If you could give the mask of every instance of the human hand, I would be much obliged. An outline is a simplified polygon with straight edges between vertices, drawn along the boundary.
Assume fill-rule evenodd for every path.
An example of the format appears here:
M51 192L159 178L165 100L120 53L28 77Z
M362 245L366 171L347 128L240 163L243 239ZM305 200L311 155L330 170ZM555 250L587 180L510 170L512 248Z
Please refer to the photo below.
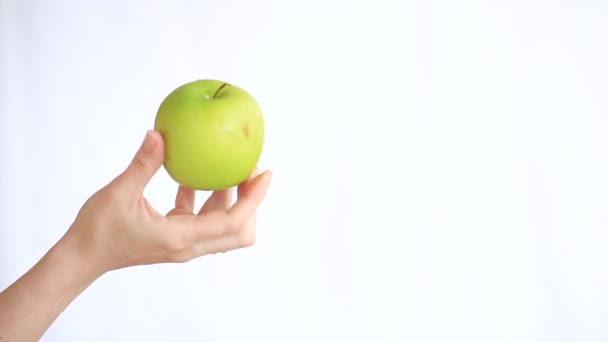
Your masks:
M127 169L106 186L89 198L80 210L75 220L62 239L46 253L42 259L16 282L0 293L0 340L21 341L37 341L62 311L83 291L99 277L109 271L130 266L170 262L185 262L204 255L228 251L252 245L255 238L256 210L265 196L272 175L268 171L258 175L254 174L250 179L237 186L238 199L233 206L231 200L232 190L214 192L198 212L194 214L194 191L179 187L174 209L166 215L159 214L143 196L144 189L164 161L164 141L158 132L152 131L147 134L144 142Z
M251 246L255 239L256 211L264 198L271 179L271 173L267 171L259 175L254 173L251 178L237 187L237 202L231 206L233 189L214 192L198 212L194 212L195 191L179 186L175 202L175 208L163 215L156 211L143 196L144 188L162 165L164 158L164 142L159 132L151 131L126 170L106 186L96 193L83 205L71 227L63 238L67 244L74 247L91 268L100 274L116 269L139 265L173 262L185 262L201 256Z

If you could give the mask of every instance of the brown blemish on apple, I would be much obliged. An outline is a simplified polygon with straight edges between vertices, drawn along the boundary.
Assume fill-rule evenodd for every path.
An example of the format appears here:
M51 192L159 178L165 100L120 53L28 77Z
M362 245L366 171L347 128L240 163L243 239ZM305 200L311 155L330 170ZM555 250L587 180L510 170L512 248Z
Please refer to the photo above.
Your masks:
M243 125L243 133L245 137L245 138L249 138L250 132L249 133L249 128L246 124L244 127Z

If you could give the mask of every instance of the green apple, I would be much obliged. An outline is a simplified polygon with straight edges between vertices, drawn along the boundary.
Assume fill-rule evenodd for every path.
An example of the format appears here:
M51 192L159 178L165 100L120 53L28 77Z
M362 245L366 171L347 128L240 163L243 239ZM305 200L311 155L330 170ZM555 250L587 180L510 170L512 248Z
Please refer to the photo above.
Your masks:
M248 179L256 167L263 149L265 125L262 110L255 98L246 91L234 85L218 80L204 79L183 84L171 92L162 102L158 110L155 121L155 130L161 133L165 142L165 156L164 167L172 179L182 186L197 190L221 190L235 186Z

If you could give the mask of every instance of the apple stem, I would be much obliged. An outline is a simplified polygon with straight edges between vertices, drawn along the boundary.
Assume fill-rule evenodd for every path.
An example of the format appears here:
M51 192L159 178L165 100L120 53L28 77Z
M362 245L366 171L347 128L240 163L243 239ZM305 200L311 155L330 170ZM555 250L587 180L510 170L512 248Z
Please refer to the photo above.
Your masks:
M231 85L227 83L223 83L216 91L214 94L212 98L216 98L220 91L227 86Z

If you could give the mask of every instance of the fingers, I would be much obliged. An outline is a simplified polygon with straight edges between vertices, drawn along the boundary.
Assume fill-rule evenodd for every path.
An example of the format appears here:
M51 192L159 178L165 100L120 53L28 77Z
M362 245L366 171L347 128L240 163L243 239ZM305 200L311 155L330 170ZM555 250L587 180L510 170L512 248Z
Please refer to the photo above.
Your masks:
M237 195L239 198L243 195L247 188L249 188L249 185L251 181L252 180L259 175L259 168L256 168L252 173L248 179L244 182L238 185L237 190Z
M175 209L179 209L180 211L184 211L192 213L194 209L195 195L195 191L184 186L179 185L176 197L175 204Z
M229 217L236 222L245 223L250 216L255 213L256 209L260 205L264 198L272 177L271 171L266 171L259 175L239 186L238 191L238 199L237 201L228 212Z
M229 209L232 203L232 199L234 190L233 188L229 188L229 189L218 191L213 192L211 196L207 200L203 206L200 210L198 214L200 215L208 213L213 211L220 210L225 211Z
M214 192L208 199L203 206L199 212L199 215L205 214L215 210L228 211L232 204L232 200L234 189L230 188L225 190L219 191ZM259 170L260 169L256 168L249 178L244 182L237 187L238 191L238 197L240 198L243 192L243 188L247 188L248 183L259 174Z
M223 209L221 210L210 211L204 215L196 216L192 215L168 217L169 228L163 229L171 260L177 262L185 262L197 257L251 246L255 243L256 211L264 198L271 179L271 173L267 171L238 186L239 198L234 206L227 211ZM227 198L221 198L217 194L215 199L225 200Z
M246 225L238 227L231 226L226 224L225 216L221 217L219 212L214 212L209 215L201 216L177 216L172 218L181 223L165 230L166 234L165 239L166 259L171 262L186 262L199 257L212 254L221 253L252 246L255 242L255 215L249 218Z
M153 130L147 133L143 142L130 164L120 177L121 181L137 193L143 193L146 186L154 175L162 165L164 160L164 142L160 133Z

